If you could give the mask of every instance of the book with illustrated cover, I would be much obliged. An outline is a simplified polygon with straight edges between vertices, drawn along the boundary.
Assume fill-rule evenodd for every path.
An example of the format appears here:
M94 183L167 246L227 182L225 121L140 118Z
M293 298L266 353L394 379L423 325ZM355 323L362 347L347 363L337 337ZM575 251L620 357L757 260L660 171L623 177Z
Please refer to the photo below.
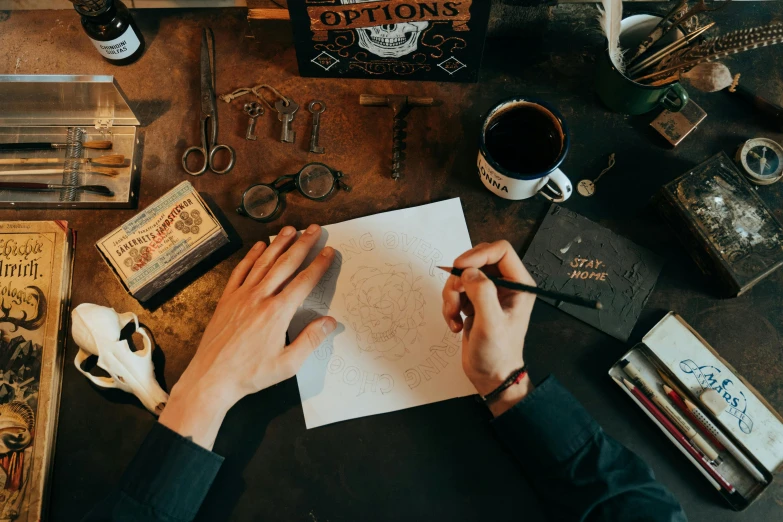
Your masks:
M0 521L37 522L45 518L47 491L47 478L52 465L61 386L64 341L70 295L73 252L73 234L65 221L6 221L0 224Z
M622 341L627 341L654 287L662 267L662 260L650 251L579 215L556 205L552 205L526 253L523 261L538 285L543 288L602 302L602 309L598 310L541 298L573 316Z

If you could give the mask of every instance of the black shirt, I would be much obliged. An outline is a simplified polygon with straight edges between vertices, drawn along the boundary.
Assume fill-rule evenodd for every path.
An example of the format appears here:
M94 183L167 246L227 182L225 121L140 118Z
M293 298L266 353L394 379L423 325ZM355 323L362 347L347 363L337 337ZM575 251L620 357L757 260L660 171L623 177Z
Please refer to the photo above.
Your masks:
M491 422L498 436L516 458L552 521L615 521L644 520L654 522L685 522L687 517L672 494L656 481L650 468L637 456L606 434L569 392L551 375L513 408ZM194 518L224 459L159 424L155 424L122 478L116 490L93 509L82 521L185 522Z

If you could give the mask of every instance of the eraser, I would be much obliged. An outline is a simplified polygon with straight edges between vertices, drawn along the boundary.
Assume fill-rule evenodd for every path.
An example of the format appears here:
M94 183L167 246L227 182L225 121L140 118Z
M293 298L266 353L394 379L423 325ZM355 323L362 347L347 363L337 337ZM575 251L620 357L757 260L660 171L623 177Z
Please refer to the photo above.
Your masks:
M726 408L726 403L722 396L715 389L708 389L701 394L700 398L705 407L716 416L723 412Z

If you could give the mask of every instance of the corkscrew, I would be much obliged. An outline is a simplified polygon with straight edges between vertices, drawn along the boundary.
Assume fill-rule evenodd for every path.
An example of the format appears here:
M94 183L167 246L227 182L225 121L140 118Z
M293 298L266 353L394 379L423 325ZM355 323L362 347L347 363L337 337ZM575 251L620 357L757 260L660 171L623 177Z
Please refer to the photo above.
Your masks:
M393 109L394 113L392 157L392 179L397 180L401 177L405 168L407 141L407 128L408 124L406 117L414 107L430 107L436 105L436 99L427 97L411 97L403 95L381 95L361 94L360 99L361 106L384 107L389 107Z

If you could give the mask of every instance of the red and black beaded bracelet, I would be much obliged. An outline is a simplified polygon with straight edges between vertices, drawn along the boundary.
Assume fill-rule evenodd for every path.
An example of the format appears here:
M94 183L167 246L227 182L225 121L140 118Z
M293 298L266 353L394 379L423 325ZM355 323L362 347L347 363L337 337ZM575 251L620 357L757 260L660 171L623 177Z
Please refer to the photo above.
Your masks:
M483 403L488 404L494 402L505 390L514 385L519 384L527 373L526 366L523 366L516 370L509 375L505 381L494 390L488 394L482 397Z

